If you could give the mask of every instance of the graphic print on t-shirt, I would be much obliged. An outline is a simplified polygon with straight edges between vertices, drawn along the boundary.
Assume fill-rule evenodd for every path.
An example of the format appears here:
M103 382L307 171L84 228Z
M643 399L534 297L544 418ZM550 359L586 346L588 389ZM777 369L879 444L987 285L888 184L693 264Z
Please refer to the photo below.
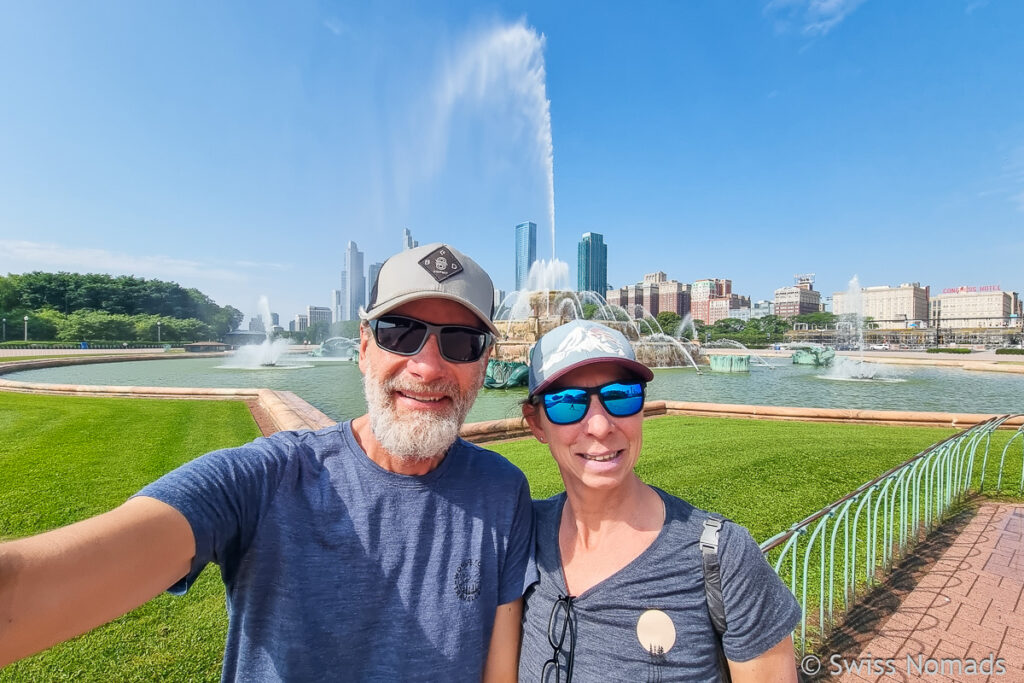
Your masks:
M470 559L462 562L456 571L454 579L454 585L455 591L459 598L467 602L472 602L479 596L481 587L481 564L479 560L474 560Z

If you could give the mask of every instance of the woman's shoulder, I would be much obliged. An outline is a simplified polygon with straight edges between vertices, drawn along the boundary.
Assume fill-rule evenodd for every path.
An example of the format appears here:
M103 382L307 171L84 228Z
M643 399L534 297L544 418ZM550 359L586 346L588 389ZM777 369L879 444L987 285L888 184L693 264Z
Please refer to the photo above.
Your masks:
M544 518L545 519L556 516L560 513L564 503L566 495L564 491L548 498L544 499L535 499L532 501L535 520L536 519Z
M685 529L687 534L696 533L698 537L702 533L707 520L716 519L721 521L720 538L722 545L735 538L734 543L742 543L753 542L749 530L722 514L697 507L683 499L668 493L657 487L651 486L662 497L666 507L666 522Z

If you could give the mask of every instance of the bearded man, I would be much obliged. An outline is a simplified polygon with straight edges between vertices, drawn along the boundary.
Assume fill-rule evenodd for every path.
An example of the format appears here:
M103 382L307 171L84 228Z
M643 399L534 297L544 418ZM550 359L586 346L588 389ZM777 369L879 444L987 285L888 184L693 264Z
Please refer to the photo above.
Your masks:
M240 447L209 453L160 478L116 510L62 529L0 545L0 666L113 619L163 591L184 593L208 562L218 563L227 590L229 626L222 676L223 680L515 680L523 593L534 580L531 505L526 477L503 458L459 439L457 435L483 381L494 335L492 282L474 261L447 245L433 244L398 253L382 265L360 324L360 361L369 413L322 431L283 432Z

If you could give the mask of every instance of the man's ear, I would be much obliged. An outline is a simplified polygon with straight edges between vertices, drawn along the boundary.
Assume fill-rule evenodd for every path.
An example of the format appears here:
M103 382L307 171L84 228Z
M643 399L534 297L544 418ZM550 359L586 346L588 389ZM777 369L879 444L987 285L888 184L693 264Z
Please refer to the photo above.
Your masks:
M481 372L479 384L478 388L483 387L486 379L486 372L489 361L494 348L493 344L487 348L478 362L482 363L483 372Z
M540 424L540 418L538 408L536 405L527 402L522 404L521 408L524 420L536 439L542 443L547 443L547 438Z
M366 352L369 344L371 341L371 332L368 325L361 322L359 326L360 337L359 352L359 366L361 373L366 374L367 370L367 366L365 365L367 356Z

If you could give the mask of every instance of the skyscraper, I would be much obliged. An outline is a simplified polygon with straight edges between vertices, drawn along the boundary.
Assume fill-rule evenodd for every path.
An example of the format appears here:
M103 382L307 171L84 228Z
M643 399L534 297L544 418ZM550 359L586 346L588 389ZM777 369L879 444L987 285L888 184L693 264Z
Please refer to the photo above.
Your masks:
M527 280L530 268L537 259L536 254L536 224L532 222L524 222L515 226L515 289L520 290L525 290L527 286Z
M413 240L410 230L407 228L403 230L403 250L407 250L419 246L418 241Z
M378 273L383 265L380 261L369 265L368 269L367 282L366 280L367 296L371 292L376 281Z
M365 306L366 293L363 260L364 255L358 248L354 241L348 241L345 260L347 280L344 287L346 296L345 319L350 320L357 319L360 307Z
M347 291L348 281L347 272L344 268L341 272L339 293L338 298L339 303L338 306L337 320L340 321L348 320L348 298Z
M588 232L583 234L578 246L578 291L592 291L604 296L607 289L607 246L603 241L603 234Z
M343 320L342 314L343 310L342 290L336 289L331 291L331 306L333 318L334 321L339 321Z

